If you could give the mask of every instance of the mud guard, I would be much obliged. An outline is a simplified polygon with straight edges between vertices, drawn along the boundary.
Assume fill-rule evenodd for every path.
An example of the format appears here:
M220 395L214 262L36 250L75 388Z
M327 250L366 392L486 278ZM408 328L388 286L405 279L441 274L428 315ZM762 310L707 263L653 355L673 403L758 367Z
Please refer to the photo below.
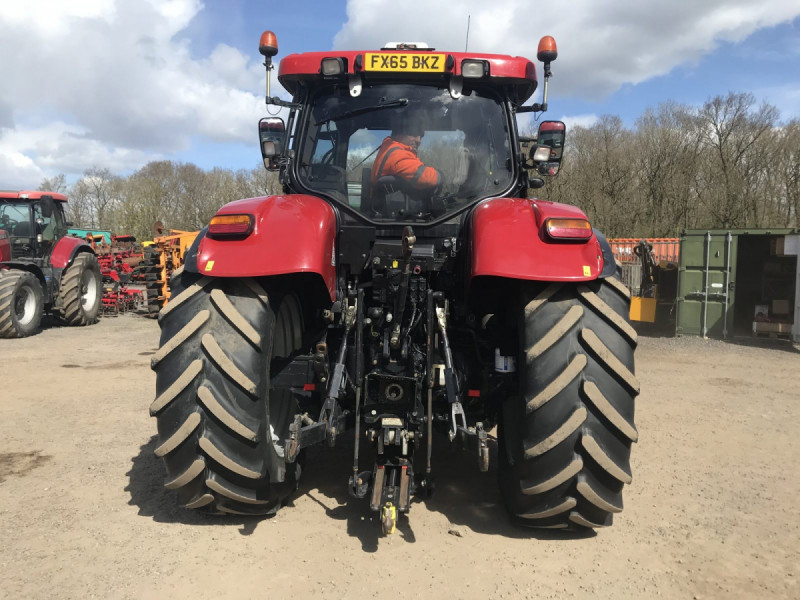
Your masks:
M580 209L573 206L535 199L495 198L481 203L472 214L470 241L470 283L475 277L486 276L525 280L577 282L594 280L613 274L616 268L610 246L603 236L596 230L587 242L556 241L549 239L542 229L547 218L571 218L588 219Z
M336 266L335 241L337 226L336 216L330 204L314 196L294 194L244 199L224 205L216 215L235 214L251 214L255 220L253 232L245 237L216 237L209 235L207 227L202 230L188 251L183 264L187 271L217 277L255 277L303 273L318 274L332 301L336 299Z
M617 270L616 260L611 247L605 236L597 229L593 228L593 231L596 238L601 247L604 263L604 265L599 277L603 279L615 275Z
M64 269L72 262L76 254L80 252L94 252L86 241L76 237L66 236L60 238L56 243L51 253L50 260L51 266L55 269Z
M11 247L9 235L7 231L0 229L0 263L11 260Z

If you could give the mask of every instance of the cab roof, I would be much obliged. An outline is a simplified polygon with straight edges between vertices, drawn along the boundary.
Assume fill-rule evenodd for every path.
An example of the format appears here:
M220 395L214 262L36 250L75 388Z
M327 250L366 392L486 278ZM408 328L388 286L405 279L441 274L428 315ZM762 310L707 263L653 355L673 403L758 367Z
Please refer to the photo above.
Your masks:
M34 200L40 199L44 196L50 196L55 200L63 202L67 202L67 198L64 194L48 191L0 191L0 199L13 200L13 199Z
M536 89L537 81L535 64L527 58L496 54L483 54L464 52L441 52L430 49L383 49L379 50L311 52L288 55L281 60L278 75L279 81L290 93L295 94L300 83L316 80L327 81L337 77L324 77L321 73L321 61L326 58L343 58L346 75L360 74L366 80L419 81L423 79L429 81L450 76L461 76L463 60L485 61L488 65L488 76L469 80L499 87L504 86L513 88L513 101L521 104L531 96ZM436 55L441 57L446 61L445 70L439 73L428 73L393 70L372 71L365 67L365 54L431 56Z

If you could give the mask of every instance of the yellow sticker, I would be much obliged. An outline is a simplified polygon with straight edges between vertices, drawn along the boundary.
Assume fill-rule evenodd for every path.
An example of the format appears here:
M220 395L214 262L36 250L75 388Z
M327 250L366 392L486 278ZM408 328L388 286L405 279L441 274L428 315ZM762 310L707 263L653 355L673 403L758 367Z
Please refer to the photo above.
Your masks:
M397 260L393 260L392 262L392 266L393 268L397 268L399 263L398 262Z
M586 278L587 277L591 276L591 271L590 266L584 265L583 268L583 274Z
M215 261L211 260L209 260L206 265L205 270L207 272L211 271L213 268ZM586 267L583 269L585 270L588 268Z

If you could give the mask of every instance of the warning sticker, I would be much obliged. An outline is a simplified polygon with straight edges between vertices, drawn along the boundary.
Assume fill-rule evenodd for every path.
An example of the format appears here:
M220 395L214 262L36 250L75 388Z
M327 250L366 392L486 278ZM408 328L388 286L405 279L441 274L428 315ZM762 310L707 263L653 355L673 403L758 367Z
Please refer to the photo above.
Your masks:
M583 268L583 276L587 277L591 276L591 270L590 266L586 265L584 265Z
M207 272L211 271L213 269L215 261L211 260L209 260L206 265L204 270Z

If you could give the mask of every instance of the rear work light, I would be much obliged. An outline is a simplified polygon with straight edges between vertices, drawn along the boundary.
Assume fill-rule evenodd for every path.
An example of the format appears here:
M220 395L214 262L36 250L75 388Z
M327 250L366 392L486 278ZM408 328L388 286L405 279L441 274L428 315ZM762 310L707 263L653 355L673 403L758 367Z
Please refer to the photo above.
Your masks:
M548 236L554 239L577 240L584 241L590 239L593 233L590 223L584 219L563 219L551 218L546 220L545 227Z
M321 62L321 74L324 76L334 76L343 74L345 71L344 59L340 58L324 58Z
M219 215L212 218L209 225L208 234L214 236L242 236L250 234L253 230L254 220L253 216L248 214L239 214L235 215Z
M481 78L489 75L489 65L488 61L467 59L462 61L461 68L461 73L464 78Z

